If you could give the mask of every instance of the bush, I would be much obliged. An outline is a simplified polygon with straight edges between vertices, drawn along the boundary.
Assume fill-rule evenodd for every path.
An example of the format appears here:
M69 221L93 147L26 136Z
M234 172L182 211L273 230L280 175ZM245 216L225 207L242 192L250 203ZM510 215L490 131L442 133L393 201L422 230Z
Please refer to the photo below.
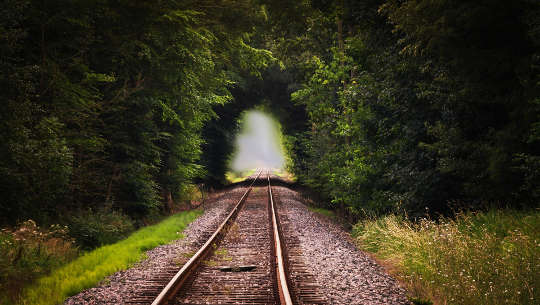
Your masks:
M489 212L461 214L455 219L423 220L418 223L413 223L397 216L390 216L357 224L354 234L361 247L393 265L398 265L398 275L409 287L415 298L421 299L430 298L444 304L540 304L540 294L538 290L540 286L540 264L540 212L536 211L530 213L507 210L503 211L494 210Z
M46 274L55 268L71 260L77 255L78 251L73 245L73 240L67 236L67 228L59 225L53 225L46 229L39 228L33 220L29 220L24 222L18 227L12 230L3 228L0 232L0 303L3 304L15 302L18 298L22 288L40 276Z
M83 290L93 287L108 276L118 271L126 269L146 257L144 252L183 237L182 232L189 223L202 214L201 209L182 212L171 216L157 224L142 228L134 232L127 238L117 243L97 248L82 255L68 264L56 269L49 275L40 279L31 286L26 288L21 299L21 304L42 305L51 305L63 303L67 297L74 295Z
M134 229L133 221L126 215L108 208L104 208L96 211L90 210L80 212L69 219L69 235L75 239L77 243L82 249L89 250L104 245L113 243L128 236Z

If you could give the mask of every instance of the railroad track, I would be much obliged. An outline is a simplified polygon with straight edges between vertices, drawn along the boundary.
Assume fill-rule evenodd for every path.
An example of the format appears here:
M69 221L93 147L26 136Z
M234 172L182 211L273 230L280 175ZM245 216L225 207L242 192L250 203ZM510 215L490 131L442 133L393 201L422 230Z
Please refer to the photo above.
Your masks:
M270 173L260 170L224 221L197 252L175 274L167 273L156 281L156 285L137 301L130 304L149 304L149 300L165 277L171 278L153 301L151 305L175 304L326 304L326 299L317 293L316 284L313 277L306 272L301 260L297 245L292 244L290 258L287 254L287 247L281 232L278 211L272 190Z

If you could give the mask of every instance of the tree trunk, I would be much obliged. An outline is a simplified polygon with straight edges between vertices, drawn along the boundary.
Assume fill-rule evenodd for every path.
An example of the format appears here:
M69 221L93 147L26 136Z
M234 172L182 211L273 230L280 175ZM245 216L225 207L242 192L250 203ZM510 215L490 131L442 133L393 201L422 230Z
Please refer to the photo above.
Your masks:
M115 166L113 166L113 171L110 180L108 184L105 202L109 203L112 197L112 189L113 181L119 178L121 174L121 170L119 169Z

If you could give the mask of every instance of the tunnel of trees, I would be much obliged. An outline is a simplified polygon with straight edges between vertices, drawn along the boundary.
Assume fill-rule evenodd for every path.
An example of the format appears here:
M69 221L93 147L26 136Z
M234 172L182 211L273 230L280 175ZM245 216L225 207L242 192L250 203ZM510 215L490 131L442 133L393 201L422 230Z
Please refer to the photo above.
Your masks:
M280 119L290 163L289 167L300 183L317 190L331 208L340 209L356 217L400 212L410 216L451 212L463 208L480 209L489 206L537 207L540 194L540 2L533 0L485 0L473 1L391 0L291 1L251 0L143 1L135 0L70 1L4 0L0 6L0 195L0 225L12 225L30 218L44 224L59 222L74 225L82 218L98 217L101 222L126 219L138 226L172 210L174 204L186 199L194 184L222 185L241 111L260 105Z

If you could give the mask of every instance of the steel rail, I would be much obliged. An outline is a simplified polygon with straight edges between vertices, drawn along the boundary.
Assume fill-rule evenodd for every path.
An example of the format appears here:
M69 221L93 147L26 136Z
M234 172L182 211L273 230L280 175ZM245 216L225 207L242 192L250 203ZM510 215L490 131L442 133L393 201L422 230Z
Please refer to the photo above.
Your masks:
M204 245L198 250L182 268L178 271L152 303L152 305L163 305L168 303L176 294L191 274L198 266L202 260L212 249L212 245L216 242L227 226L235 217L238 213L242 204L245 200L250 192L254 183L258 179L262 172L261 169L256 177L230 213Z
M278 290L281 304L287 305L291 305L293 304L291 296L288 288L286 272L285 271L285 265L283 257L283 250L281 244L280 233L277 220L277 214L274 203L273 198L271 185L269 172L267 172L268 187L269 197L271 212L273 231L274 241L275 245L276 265L276 274Z

